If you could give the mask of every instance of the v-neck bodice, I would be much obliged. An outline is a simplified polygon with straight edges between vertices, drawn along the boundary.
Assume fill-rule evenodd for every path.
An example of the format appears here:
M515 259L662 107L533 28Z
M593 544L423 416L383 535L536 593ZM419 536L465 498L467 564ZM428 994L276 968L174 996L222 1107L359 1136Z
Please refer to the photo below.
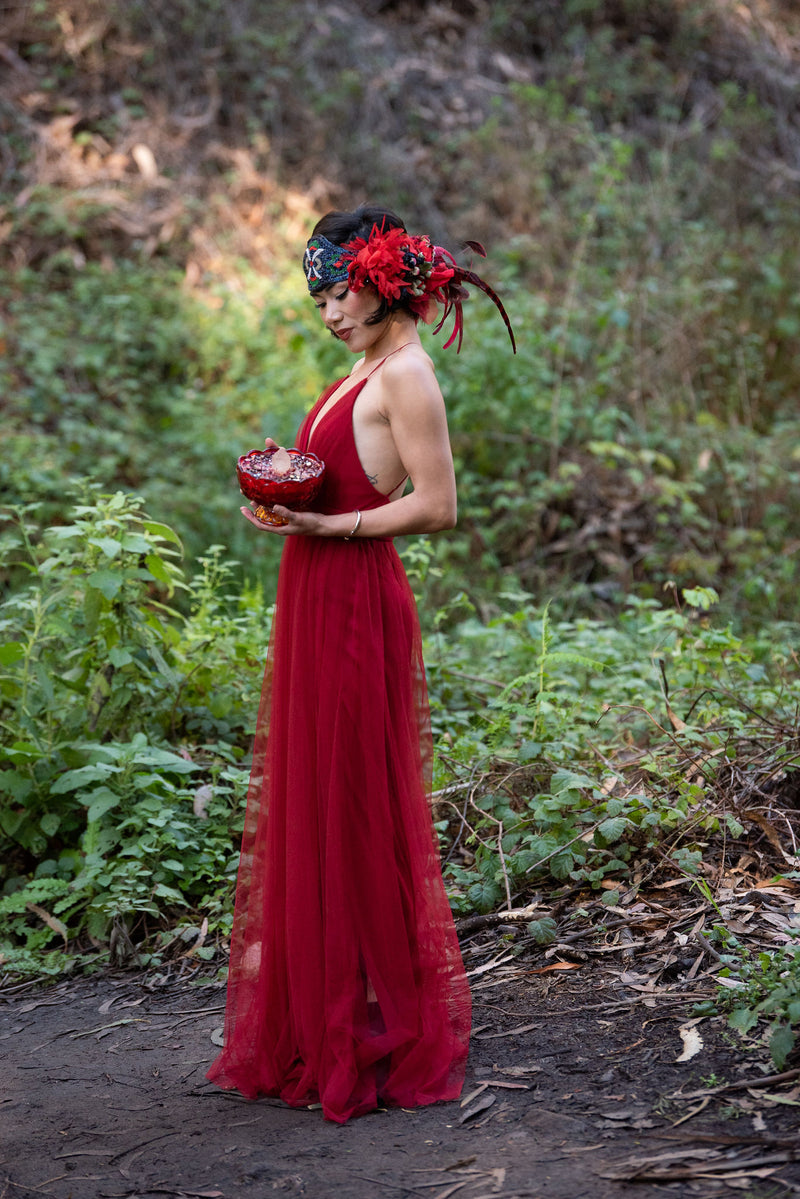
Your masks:
M329 514L355 510L369 510L390 503L390 497L379 491L368 479L357 452L353 428L353 408L358 397L371 375L367 375L348 388L327 411L320 415L330 397L344 380L338 380L322 394L301 425L296 444L303 452L312 451L325 463L326 469L322 488L314 504L315 510Z

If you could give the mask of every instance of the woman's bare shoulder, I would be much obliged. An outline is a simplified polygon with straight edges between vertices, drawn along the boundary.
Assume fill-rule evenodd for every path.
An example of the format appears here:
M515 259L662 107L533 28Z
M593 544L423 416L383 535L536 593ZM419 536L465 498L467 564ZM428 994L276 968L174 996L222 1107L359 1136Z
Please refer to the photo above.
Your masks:
M382 370L383 382L392 389L406 385L418 386L427 384L436 386L434 362L421 345L413 343L404 347L386 360Z

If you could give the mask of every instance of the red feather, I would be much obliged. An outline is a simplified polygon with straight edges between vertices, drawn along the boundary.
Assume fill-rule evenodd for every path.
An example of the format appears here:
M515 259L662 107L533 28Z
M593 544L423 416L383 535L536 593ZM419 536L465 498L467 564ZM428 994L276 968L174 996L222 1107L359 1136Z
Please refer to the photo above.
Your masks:
M454 314L454 326L451 334L444 346L446 350L457 340L456 352L460 352L463 336L463 313L462 304L468 293L462 284L466 283L476 287L489 297L498 309L508 331L514 353L516 353L516 342L510 320L497 293L474 272L456 266L451 288L455 292L445 304L443 315L433 332L439 333L453 310ZM478 243L466 243L472 248L482 251ZM456 283L456 290L452 287Z

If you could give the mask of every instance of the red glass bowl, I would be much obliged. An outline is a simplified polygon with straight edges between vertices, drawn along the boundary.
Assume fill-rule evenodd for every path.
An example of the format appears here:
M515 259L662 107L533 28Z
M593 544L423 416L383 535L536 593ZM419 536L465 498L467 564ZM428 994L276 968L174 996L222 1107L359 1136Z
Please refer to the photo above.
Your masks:
M245 496L259 505L256 514L264 523L285 524L286 520L271 513L271 506L277 503L294 510L307 509L319 493L325 473L325 464L313 453L291 448L288 452L292 460L292 470L286 475L272 475L270 471L270 460L277 450L272 448L265 450L252 450L238 458L236 468L240 489Z

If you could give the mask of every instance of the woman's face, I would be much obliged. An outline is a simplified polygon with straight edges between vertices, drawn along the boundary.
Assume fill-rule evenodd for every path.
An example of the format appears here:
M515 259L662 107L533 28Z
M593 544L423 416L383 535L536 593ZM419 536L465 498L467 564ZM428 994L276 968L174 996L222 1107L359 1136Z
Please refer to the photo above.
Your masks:
M352 292L346 283L338 283L315 294L313 300L326 327L354 353L362 353L379 339L385 331L387 320L373 325L365 323L376 310L379 300L376 290L370 285L357 292Z

